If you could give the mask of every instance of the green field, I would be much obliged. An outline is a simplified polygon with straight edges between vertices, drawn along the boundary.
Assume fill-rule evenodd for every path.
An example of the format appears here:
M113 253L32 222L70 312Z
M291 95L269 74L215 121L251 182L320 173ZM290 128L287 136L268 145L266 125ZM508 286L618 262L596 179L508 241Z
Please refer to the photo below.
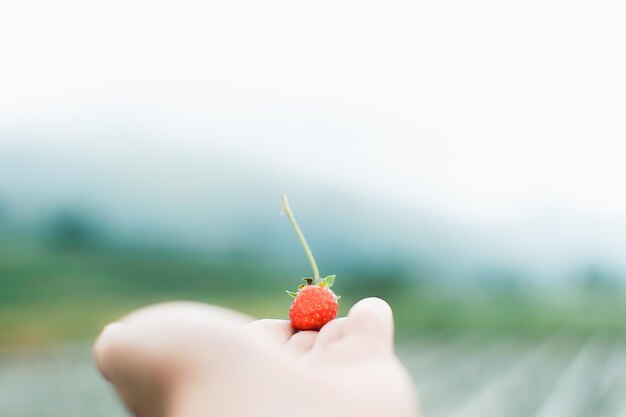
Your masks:
M4 348L47 344L70 340L92 340L105 324L142 305L169 300L191 300L213 303L240 310L256 317L286 318L290 300L283 291L295 282L277 267L254 258L238 256L211 256L204 254L140 248L113 248L51 249L42 245L2 245L0 257L0 346ZM602 292L540 294L509 290L475 289L462 292L399 281L393 273L383 271L361 282L359 271L339 278L335 289L342 297L340 314L346 314L349 307L362 296L381 296L393 306L400 336L431 334L437 335L474 333L499 335L514 334L540 338L557 333L568 333L580 336L602 333L626 336L626 304L620 295Z

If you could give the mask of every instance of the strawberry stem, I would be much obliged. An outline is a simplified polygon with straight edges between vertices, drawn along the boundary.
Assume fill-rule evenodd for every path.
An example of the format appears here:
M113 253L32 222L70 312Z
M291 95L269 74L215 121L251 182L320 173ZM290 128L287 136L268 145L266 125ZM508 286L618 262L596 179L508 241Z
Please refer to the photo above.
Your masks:
M314 283L317 284L320 282L320 276L318 268L312 253L300 228L289 206L287 198L284 194L282 197L282 208L284 212L287 216L297 235L308 259L311 265L313 271L314 279Z

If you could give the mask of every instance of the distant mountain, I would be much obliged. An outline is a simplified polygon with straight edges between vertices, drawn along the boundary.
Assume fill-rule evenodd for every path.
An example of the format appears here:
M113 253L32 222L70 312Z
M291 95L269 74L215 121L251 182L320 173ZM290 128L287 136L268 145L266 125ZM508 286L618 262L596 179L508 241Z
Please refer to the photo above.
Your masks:
M575 213L545 212L506 224L489 224L478 227L460 224L427 212L379 200L374 192L370 195L360 195L339 188L331 189L299 179L297 174L281 172L280 167L270 167L211 154L165 153L132 143L107 150L105 142L99 141L97 147L35 147L0 144L0 219L15 227L34 229L43 227L55 215L64 211L82 212L96 223L108 238L120 241L164 242L170 245L222 252L244 251L307 271L307 264L286 219L280 216L280 194L287 194L322 267L358 262L364 265L398 264L427 278L443 282L474 282L485 277L552 283L571 278L590 265L599 265L623 279L626 271L626 221L622 219L594 219Z

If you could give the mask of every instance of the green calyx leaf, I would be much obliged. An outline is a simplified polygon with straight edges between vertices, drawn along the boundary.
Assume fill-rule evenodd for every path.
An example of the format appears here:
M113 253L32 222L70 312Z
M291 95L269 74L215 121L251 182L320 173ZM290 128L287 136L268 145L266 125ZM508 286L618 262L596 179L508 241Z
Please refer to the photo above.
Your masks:
M286 293L293 298L296 298L297 294L296 292L291 292L293 291L286 290Z
M306 284L302 284L298 286L298 291L300 291L305 287L308 285Z
M318 285L323 286L321 287L331 288L334 284L335 279L336 275L330 275L322 279Z

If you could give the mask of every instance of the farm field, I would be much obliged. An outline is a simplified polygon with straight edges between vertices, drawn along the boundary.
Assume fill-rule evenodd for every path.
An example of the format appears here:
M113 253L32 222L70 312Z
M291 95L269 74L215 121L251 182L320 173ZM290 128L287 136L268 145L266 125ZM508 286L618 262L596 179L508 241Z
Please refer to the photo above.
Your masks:
M471 289L446 289L407 281L392 270L381 270L369 275L348 265L336 287L342 298L339 315L345 315L358 298L380 296L393 306L398 338L398 354L415 379L425 417L626 417L626 306L623 293L602 285L542 293L518 288L483 287ZM258 317L286 318L290 299L283 293L288 276L274 265L258 259L225 258L183 253L97 249L51 251L36 247L9 245L0 261L0 417L117 417L128 416L110 387L99 375L91 359L89 342L95 338L102 326L139 307L156 302L179 299L217 304Z
M624 340L604 337L577 338L558 336L537 341L510 337L486 338L474 335L459 337L430 337L399 342L398 353L416 381L424 416L429 417L518 417L554 417L558 416L579 417L626 417L626 344ZM0 415L4 417L76 417L88 415L94 417L122 417L128 414L118 403L112 390L100 376L92 363L89 344L72 344L43 349L22 350L18 353L6 352L0 355Z

